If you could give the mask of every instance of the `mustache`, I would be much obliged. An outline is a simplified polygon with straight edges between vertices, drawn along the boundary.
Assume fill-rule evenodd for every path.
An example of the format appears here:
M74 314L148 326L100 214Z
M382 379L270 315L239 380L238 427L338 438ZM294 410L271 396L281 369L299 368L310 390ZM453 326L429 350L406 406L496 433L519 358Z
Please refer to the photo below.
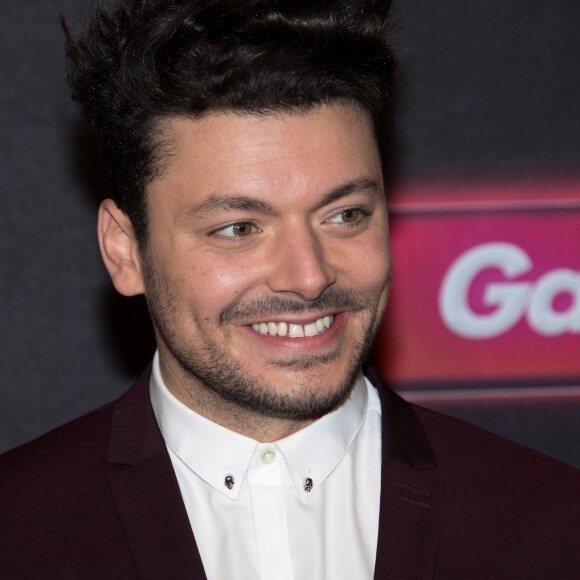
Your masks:
M254 300L244 303L234 303L228 306L220 313L219 320L220 326L241 319L254 318L267 321L269 317L287 314L306 314L314 311L331 310L358 312L372 307L372 301L367 294L360 293L345 289L337 288L329 288L315 300L306 302L293 300L277 296L272 296Z

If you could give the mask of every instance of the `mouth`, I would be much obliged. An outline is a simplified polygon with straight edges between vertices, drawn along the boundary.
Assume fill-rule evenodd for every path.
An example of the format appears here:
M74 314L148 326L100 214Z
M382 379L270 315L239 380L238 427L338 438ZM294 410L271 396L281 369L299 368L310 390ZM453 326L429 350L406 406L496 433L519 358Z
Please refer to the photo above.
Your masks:
M291 338L295 338L314 337L325 333L332 325L335 319L335 315L328 315L317 319L313 322L304 325L284 321L278 322L271 321L255 323L251 325L254 330L262 335L269 336L277 336Z

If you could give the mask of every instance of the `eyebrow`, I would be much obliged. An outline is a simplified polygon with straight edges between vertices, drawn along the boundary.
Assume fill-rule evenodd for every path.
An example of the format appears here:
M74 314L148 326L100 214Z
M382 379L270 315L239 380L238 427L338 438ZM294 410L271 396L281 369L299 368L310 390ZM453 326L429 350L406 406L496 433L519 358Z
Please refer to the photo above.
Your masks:
M187 213L190 216L196 216L221 213L229 211L254 211L262 213L271 214L275 213L274 207L267 201L244 195L229 195L213 194L204 201L192 207L188 208Z
M235 211L254 212L271 215L275 215L277 211L274 206L265 200L241 194L237 195L212 194L205 201L190 207L186 207L180 221L187 221L192 218L203 218L207 216ZM377 197L381 191L379 185L376 181L366 178L358 178L340 185L325 193L313 209L318 210L331 203L354 193L360 193L370 197Z
M316 205L314 209L318 210L331 203L354 193L363 194L368 197L375 198L379 196L381 189L379 185L376 181L366 178L359 178L340 185L326 193Z

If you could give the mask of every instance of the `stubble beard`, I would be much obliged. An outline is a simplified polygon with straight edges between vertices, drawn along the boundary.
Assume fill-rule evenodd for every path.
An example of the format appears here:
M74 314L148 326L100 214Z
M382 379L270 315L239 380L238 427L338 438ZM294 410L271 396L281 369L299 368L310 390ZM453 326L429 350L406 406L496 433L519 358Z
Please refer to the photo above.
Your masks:
M197 312L190 313L200 331L198 336L203 338L201 346L190 342L176 333L179 315L177 301L168 284L149 263L144 269L147 304L159 340L178 364L185 378L187 392L193 397L200 387L216 399L258 415L279 419L309 419L321 416L337 407L346 400L352 389L363 362L366 358L379 328L386 299L380 295L372 298L346 290L330 289L317 300L307 305L284 299L269 298L248 304L232 304L221 313L218 330L225 327L237 317L260 311L259 319L268 320L268 314L291 313L321 310L331 304L352 312L369 311L370 322L352 339L353 349L349 354L337 350L327 354L282 358L265 361L264 365L296 374L296 384L282 393L273 384L256 375L250 375L242 360L233 357L225 341L218 341L203 331ZM335 387L329 388L324 379L328 366L346 357L350 359L342 378ZM311 370L306 377L300 378L301 371ZM351 308L345 308L348 302Z

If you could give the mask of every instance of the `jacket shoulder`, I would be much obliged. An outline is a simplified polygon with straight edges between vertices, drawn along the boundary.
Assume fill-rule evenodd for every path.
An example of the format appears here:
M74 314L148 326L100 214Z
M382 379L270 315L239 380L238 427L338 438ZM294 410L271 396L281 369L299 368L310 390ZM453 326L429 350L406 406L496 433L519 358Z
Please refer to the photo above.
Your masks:
M106 478L106 458L113 406L110 404L57 428L33 441L16 448L0 456L0 520L3 530L17 530L24 524L30 529L43 529L51 521L65 521L67 512L71 517L75 514L87 515L94 507L97 498L108 497Z
M424 428L437 459L438 466L448 472L473 473L481 477L487 472L489 477L499 476L504 480L515 479L519 480L526 475L534 474L533 481L539 484L552 482L562 484L569 480L577 485L580 481L580 471L572 467L525 446L511 441L466 422L416 405L411 405Z
M43 474L47 476L60 477L59 470L66 469L68 465L77 468L84 463L94 462L95 454L106 453L113 411L115 403L110 403L85 415L58 427L32 441L15 448L0 455L0 481L4 481L8 478L15 480L21 476L29 477L34 473Z
M108 481L107 451L109 443L114 404L109 404L0 456L0 566L3 571L2 577L13 578L83 577L90 578L121 577L134 578L133 564L127 549Z
M500 578L576 578L580 563L577 548L577 539L580 535L580 472L574 468L526 447L517 444L462 421L418 407L414 407L432 446L437 463L437 469L443 481L445 505L441 522L438 560L440 577Z

